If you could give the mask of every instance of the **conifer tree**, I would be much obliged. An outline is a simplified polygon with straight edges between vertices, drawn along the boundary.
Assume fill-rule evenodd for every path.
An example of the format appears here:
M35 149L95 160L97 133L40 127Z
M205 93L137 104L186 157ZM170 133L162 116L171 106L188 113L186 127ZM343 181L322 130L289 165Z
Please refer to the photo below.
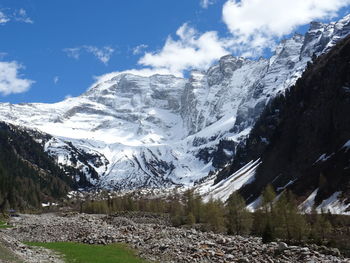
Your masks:
M263 243L267 243L275 241L276 237L275 238L275 233L271 225L270 221L268 221L264 227L264 229L262 235L262 241Z
M195 193L193 189L189 189L191 190L187 190L184 194L184 196L185 212L187 217L190 213L191 214L194 216L195 220L195 222L200 223L203 216L203 204L202 199L200 195Z
M274 216L273 221L275 226L276 234L279 238L283 238L289 240L296 240L300 241L306 237L308 233L308 226L304 216L299 212L296 200L294 195L289 191L285 191L281 193L281 194L275 205Z
M330 222L327 218L325 214L322 212L321 214L317 214L316 217L315 222L312 227L312 235L316 240L318 242L322 242L326 240L328 235L332 232L333 228Z
M268 230L269 231L273 231L272 236L275 236L276 226L275 221L274 206L274 202L276 198L276 194L274 189L273 189L272 185L269 184L262 193L262 207L264 214L265 221L263 225L261 226L263 230L264 231Z
M195 224L196 220L195 217L192 212L191 212L187 214L186 217L185 222L187 225L191 225Z
M197 223L201 223L203 221L204 211L203 206L203 202L202 198L199 194L195 194L194 199L194 209L193 213L195 217L195 219Z
M262 208L261 208L254 210L253 216L252 233L259 236L262 236L264 229L266 225L267 221L265 213Z
M262 194L262 207L267 215L272 215L273 213L273 203L276 197L276 194L272 186L272 185L269 184L265 189Z
M252 217L250 213L246 208L246 204L243 198L236 192L234 192L229 198L226 205L227 213L227 223L228 233L231 234L241 235L250 233L252 225Z
M216 232L224 232L225 230L225 224L224 203L219 200L213 200L211 197L207 204L205 204L205 208L204 221L207 225L208 230L210 230Z
M170 206L169 204L170 210L170 215L172 223L175 226L180 226L182 223L183 225L184 217L183 219L184 215L183 207L180 202L178 198L178 196L174 196L170 201Z
M255 222L254 224L257 228L256 230L257 232L262 234L263 235L267 233L269 237L270 236L274 238L276 234L275 233L276 230L275 227L274 202L275 198L276 198L276 194L272 186L273 185L267 185L267 186L262 193L262 199L261 204L262 204L259 212L261 216L261 218L255 216L255 220L261 221L259 223ZM269 240L269 238L266 239Z

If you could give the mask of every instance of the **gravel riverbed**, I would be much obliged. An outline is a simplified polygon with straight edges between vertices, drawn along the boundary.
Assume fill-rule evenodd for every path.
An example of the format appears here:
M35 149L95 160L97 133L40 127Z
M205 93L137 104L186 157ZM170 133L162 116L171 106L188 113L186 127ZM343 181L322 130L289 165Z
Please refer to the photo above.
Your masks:
M230 236L208 232L202 232L194 229L176 228L169 225L166 218L160 218L150 215L117 215L113 216L78 214L74 213L62 214L21 215L18 219L11 221L15 228L0 230L0 240L4 240L16 254L27 260L24 262L61 262L57 255L47 250L34 250L20 243L25 241L45 242L68 241L103 245L118 242L126 243L139 252L140 256L149 260L165 263L186 262L211 262L219 263L238 262L242 263L249 262L282 262L286 263L295 262L350 262L350 259L342 257L338 249L332 249L321 246L312 245L303 247L297 246L289 246L282 242L274 242L267 244L261 243L261 238L255 237Z

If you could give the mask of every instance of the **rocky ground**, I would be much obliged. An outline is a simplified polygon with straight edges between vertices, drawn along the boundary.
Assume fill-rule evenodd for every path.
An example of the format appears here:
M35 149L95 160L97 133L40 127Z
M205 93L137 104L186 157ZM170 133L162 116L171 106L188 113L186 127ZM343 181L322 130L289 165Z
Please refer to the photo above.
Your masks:
M77 214L44 214L40 215L21 215L20 219L13 222L14 228L4 230L0 232L2 239L10 238L9 243L14 244L12 250L23 253L22 258L27 258L27 262L59 262L57 255L44 251L35 252L17 241L33 241L43 242L66 241L72 241L93 244L105 244L117 242L123 242L128 244L139 252L141 256L152 261L164 262L213 262L217 263L232 262L310 262L350 262L350 260L341 256L338 250L315 245L306 247L289 246L281 242L262 244L261 239L256 237L229 236L220 234L206 233L191 229L176 228L169 226L166 218L161 218L150 215L134 216L127 214L112 216ZM40 260L33 253L41 256Z
M17 240L16 238L12 237L11 233L5 234L3 230L0 233L0 263L20 263L24 262L27 263L44 263L48 262L53 263L63 263L61 256L50 250L38 247L31 247L24 244Z

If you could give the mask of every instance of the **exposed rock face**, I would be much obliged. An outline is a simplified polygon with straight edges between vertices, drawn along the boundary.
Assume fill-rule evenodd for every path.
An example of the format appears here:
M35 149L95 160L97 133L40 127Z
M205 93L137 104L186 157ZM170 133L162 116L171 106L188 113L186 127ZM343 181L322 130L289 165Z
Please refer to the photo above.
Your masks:
M290 246L283 243L276 243L262 244L261 239L254 237L230 236L219 234L201 232L194 229L186 229L169 227L164 220L146 222L144 218L142 223L137 223L135 218L124 216L74 215L57 216L53 214L39 215L27 215L21 220L16 223L16 228L5 231L21 241L43 241L47 242L66 241L84 242L90 244L107 244L115 242L124 242L137 249L142 257L159 262L169 263L188 262L268 262L350 262L349 259L341 257L339 251L323 247L313 246L306 247Z
M313 23L309 31L305 36L297 35L280 43L271 59L252 60L227 56L220 59L218 64L203 72L194 71L189 79L157 75L145 77L128 74L116 74L102 79L81 96L53 104L0 104L0 116L2 120L27 127L36 128L53 136L45 145L45 149L62 165L69 165L79 170L91 184L105 188L122 189L132 189L146 187L160 188L175 185L192 185L210 172L222 167L235 156L235 148L249 133L253 125L271 98L284 91L296 82L313 56L326 52L350 31L350 15L338 22L329 24Z
M350 150L350 87L350 37L347 37L326 54L318 58L314 63L307 68L303 75L291 89L286 92L285 96L280 96L271 101L255 125L245 145L240 147L232 164L217 175L219 179L225 178L252 160L260 159L261 164L256 170L254 180L241 188L240 192L249 202L253 202L269 182L279 191L289 188L303 200L306 200L302 207L309 210L312 204L329 210L334 213L350 213ZM314 24L312 28L320 27Z

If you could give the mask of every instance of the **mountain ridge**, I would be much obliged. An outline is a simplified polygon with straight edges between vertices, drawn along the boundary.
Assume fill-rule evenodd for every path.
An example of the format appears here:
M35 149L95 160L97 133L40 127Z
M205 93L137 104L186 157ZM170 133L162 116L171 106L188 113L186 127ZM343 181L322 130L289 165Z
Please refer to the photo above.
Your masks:
M243 142L270 99L283 92L296 82L313 56L319 56L350 32L350 15L335 23L325 24L313 23L305 36L297 35L283 41L279 44L274 55L269 59L252 60L234 57L230 55L221 58L218 63L205 72L193 71L188 80L168 75L156 75L149 77L143 77L130 74L119 74L105 79L78 97L72 98L53 104L30 104L14 105L4 103L0 104L0 115L3 121L29 128L35 128L53 136L45 145L45 150L62 165L71 166L85 174L88 181L95 186L117 190L144 188L162 188L177 185L191 186L208 175L224 167L234 156L236 146ZM80 156L77 161L71 162L72 156ZM82 156L93 156L84 161Z
M310 63L300 79L282 95L275 97L265 109L255 124L245 144L238 147L237 153L232 162L222 170L218 172L214 181L214 186L203 185L201 191L208 195L225 200L230 195L222 191L230 192L237 190L245 198L252 208L256 207L260 201L262 192L270 183L279 194L288 189L297 195L302 209L310 212L314 206L320 213L323 209L335 213L349 214L350 202L349 196L350 190L350 181L349 166L350 154L348 150L350 145L349 100L350 69L349 65L350 57L350 39L349 35L328 52L319 57ZM237 187L237 180L245 180Z

